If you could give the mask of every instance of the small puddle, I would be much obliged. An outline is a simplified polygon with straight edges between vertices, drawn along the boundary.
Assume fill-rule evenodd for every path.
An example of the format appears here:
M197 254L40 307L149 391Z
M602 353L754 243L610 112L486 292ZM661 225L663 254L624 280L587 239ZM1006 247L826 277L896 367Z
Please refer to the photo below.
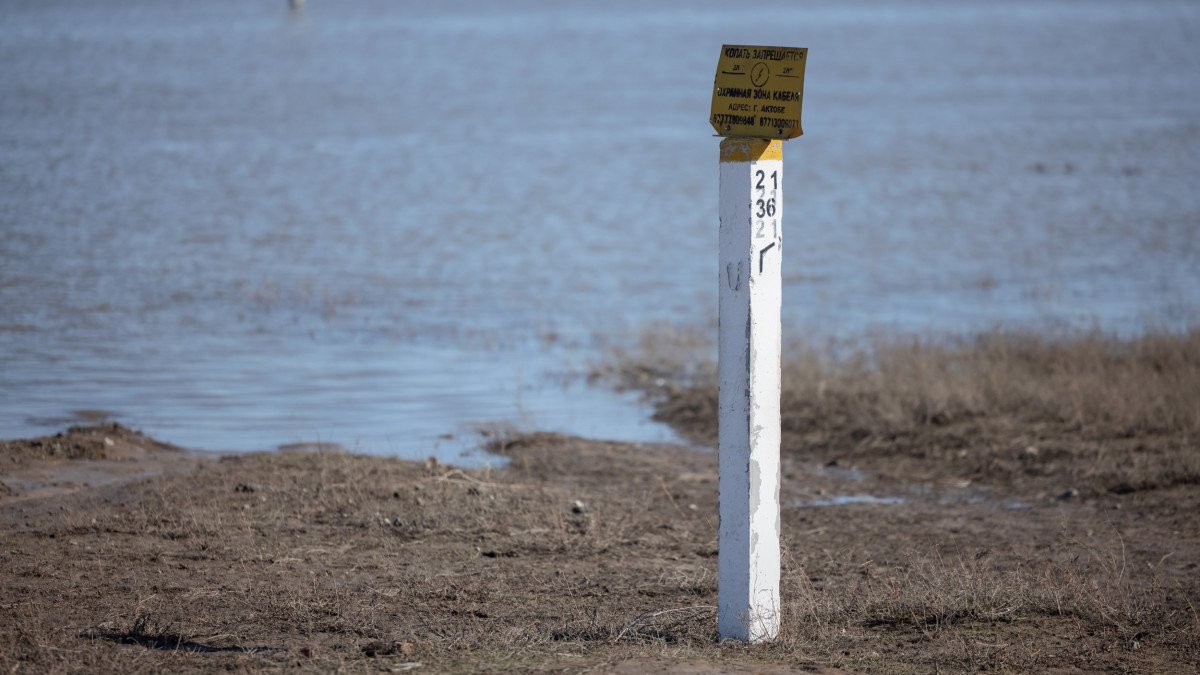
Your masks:
M842 480L860 482L866 479L866 473L856 467L830 463L820 468L821 472L833 478Z
M806 501L796 501L791 504L790 508L804 508L851 505L863 504L876 505L899 505L907 503L907 499L900 497L883 497L871 495L838 495Z

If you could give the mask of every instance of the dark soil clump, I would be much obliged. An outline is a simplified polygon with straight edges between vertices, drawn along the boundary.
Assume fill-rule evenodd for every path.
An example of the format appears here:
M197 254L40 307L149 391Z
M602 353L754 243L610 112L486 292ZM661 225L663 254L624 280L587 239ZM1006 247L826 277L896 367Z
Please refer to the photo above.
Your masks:
M54 435L31 439L11 440L0 440L0 465L8 470L41 460L124 459L138 457L150 452L177 451L181 448L152 439L139 432L115 423L96 426L75 426Z

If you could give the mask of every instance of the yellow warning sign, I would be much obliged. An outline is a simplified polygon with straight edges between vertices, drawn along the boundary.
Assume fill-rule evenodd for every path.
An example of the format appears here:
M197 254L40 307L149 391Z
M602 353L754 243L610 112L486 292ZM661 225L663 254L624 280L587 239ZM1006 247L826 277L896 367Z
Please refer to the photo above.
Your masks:
M807 48L723 45L718 63L713 92L710 122L719 136L790 139L802 135L801 112Z

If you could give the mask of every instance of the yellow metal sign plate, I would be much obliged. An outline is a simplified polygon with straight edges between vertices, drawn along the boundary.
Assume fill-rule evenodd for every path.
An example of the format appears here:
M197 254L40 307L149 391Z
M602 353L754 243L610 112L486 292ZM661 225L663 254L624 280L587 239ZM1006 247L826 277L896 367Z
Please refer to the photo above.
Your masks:
M790 139L802 135L801 112L807 48L723 45L718 63L713 92L710 122L719 136Z

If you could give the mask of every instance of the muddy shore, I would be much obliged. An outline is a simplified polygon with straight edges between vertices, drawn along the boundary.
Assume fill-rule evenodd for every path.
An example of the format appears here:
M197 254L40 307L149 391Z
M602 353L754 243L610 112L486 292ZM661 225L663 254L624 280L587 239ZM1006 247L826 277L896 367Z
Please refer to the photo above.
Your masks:
M471 671L508 669L554 671L926 672L948 670L1195 672L1200 656L1200 482L1195 471L1198 448L1186 398L1175 415L1170 391L1146 419L1139 413L1062 415L1043 404L1032 418L992 400L983 412L952 396L917 417L868 413L902 409L884 377L870 384L818 369L825 383L818 398L793 364L785 399L783 515L785 629L775 643L751 647L715 643L716 495L715 453L678 446L623 444L536 433L497 439L490 450L509 459L505 469L475 470L326 451L201 457L117 426L74 429L57 437L3 442L0 499L0 669L81 671L270 669ZM702 443L710 438L709 411L716 393L701 378L652 385L659 414ZM1183 359L1167 368L1131 351L1111 364L1142 378L1141 393L1163 384L1147 373L1169 374L1170 386L1193 392L1196 356L1187 342L1155 357ZM57 487L36 481L66 469L79 477ZM865 399L842 388L852 381L876 394ZM1072 370L1060 354L1053 374Z

